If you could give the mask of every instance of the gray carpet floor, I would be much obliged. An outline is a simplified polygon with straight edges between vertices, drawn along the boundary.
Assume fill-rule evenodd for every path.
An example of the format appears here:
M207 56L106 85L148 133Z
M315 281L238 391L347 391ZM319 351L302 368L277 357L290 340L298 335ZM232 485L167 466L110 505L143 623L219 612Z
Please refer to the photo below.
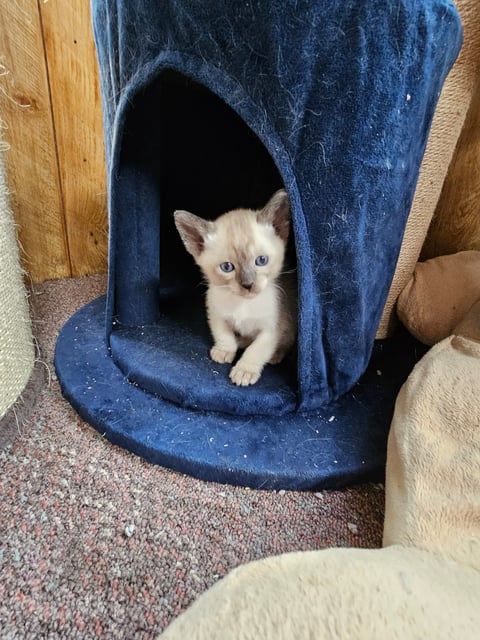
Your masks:
M0 451L0 639L81 638L154 639L163 628L207 588L239 564L279 553L339 546L373 548L381 545L384 501L384 486L371 484L338 491L308 492L269 492L204 482L151 464L109 443L79 417L62 397L52 364L55 341L59 329L75 310L105 291L106 281L104 276L46 282L36 286L31 295L36 336L48 379L28 416L17 424L18 433L13 444Z

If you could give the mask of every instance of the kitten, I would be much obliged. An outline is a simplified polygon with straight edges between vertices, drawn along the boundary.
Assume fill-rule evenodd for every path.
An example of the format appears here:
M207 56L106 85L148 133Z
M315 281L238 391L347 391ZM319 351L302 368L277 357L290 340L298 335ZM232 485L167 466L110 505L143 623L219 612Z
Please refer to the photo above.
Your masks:
M292 296L288 295L283 287L282 271L290 223L290 207L286 190L280 190L275 193L262 210L238 209L225 213L214 221L205 220L185 211L176 211L174 215L175 225L188 252L192 255L204 274L208 285L206 300L208 321L214 342L209 354L216 363L232 363L239 349L246 349L231 370L229 376L234 385L245 386L256 384L266 363L278 364L294 343L296 331L296 313L292 307Z

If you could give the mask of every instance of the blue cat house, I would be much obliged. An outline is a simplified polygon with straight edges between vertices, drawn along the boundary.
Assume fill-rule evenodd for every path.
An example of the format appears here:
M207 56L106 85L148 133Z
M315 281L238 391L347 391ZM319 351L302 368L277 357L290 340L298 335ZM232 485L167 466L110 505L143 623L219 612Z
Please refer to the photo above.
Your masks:
M61 330L54 358L63 393L83 418L110 440L150 461L203 479L266 488L299 489L329 487L382 478L386 452L386 440L396 394L420 354L419 345L402 333L378 342L374 339L394 271L436 102L444 80L461 46L461 26L454 4L446 0L327 0L223 2L193 2L189 0L93 0L92 7L103 99L110 220L108 295L83 307ZM244 389L229 383L227 366L209 360L210 343L199 274L173 226L173 210L186 209L209 219L237 206L259 208L282 185L288 190L292 208L291 259L296 267L298 287L298 346L281 366L267 366L258 384Z

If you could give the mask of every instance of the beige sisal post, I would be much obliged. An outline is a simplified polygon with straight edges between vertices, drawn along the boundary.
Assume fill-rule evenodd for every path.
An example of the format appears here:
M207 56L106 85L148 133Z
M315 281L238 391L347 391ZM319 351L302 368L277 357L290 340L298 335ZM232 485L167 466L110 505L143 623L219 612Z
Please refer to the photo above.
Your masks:
M10 440L7 436L7 417L11 421L10 411L25 388L34 368L35 354L28 304L20 264L16 233L7 190L3 162L0 153L0 447Z

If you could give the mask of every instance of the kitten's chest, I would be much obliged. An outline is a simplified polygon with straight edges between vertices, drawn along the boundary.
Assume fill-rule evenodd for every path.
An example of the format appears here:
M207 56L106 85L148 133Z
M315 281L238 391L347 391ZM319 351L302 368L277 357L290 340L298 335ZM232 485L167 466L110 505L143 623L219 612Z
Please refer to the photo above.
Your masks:
M227 321L234 331L246 336L256 334L261 330L270 327L276 323L278 313L276 296L273 291L268 289L263 291L257 297L250 299L245 299L222 290L210 292L209 299L209 312L217 314Z

